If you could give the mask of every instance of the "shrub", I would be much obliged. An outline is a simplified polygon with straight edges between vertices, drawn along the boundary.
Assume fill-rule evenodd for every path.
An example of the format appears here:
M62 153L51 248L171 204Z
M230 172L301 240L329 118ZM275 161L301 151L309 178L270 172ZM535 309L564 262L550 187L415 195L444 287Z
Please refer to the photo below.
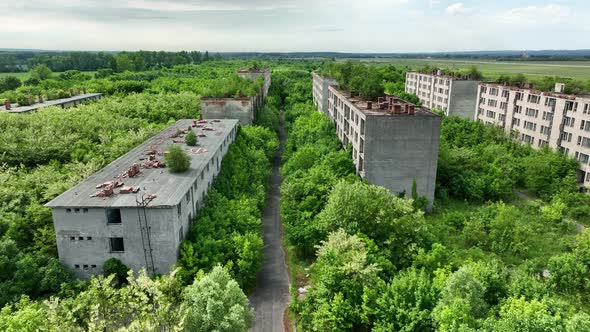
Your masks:
M103 276L107 277L114 274L115 275L115 279L119 284L123 284L127 282L126 278L130 269L117 258L110 258L104 262L103 267Z
M192 131L191 131L186 135L185 140L186 144L190 146L196 146L197 142L197 138L196 134Z
M166 164L172 173L180 173L185 171L189 169L191 161L190 158L184 150L180 147L176 145L173 145L169 147L165 157Z

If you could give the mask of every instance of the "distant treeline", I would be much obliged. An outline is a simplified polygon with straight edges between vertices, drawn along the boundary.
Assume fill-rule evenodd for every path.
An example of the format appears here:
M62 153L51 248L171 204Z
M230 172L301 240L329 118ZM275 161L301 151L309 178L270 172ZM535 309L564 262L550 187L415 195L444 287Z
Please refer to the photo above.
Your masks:
M156 51L120 52L116 53L112 52L45 52L23 51L9 51L5 52L0 52L0 72L26 72L31 68L38 64L44 64L50 68L53 72L61 72L69 70L92 71L109 68L116 72L133 71L139 71L171 67L175 65L198 63L205 61L222 58L220 54L209 55L209 52L191 51L172 52Z

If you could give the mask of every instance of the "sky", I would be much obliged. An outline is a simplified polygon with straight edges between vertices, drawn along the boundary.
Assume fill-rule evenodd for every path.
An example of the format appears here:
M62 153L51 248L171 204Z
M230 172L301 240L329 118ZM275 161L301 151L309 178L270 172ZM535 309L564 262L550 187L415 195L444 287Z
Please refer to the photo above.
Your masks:
M323 51L366 53L496 50L577 49L590 49L590 0L486 0L281 0L0 0L0 48L16 48L62 50L197 50L217 52L250 51L264 52Z

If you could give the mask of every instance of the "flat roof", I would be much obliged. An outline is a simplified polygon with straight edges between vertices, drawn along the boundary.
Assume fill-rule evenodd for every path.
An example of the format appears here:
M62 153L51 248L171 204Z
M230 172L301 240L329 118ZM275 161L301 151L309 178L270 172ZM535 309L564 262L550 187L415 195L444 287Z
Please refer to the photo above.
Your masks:
M407 74L417 74L442 78L458 81L476 81L478 82L482 80L473 79L466 77L448 75L444 75L444 74L439 75L435 73L425 73L417 71L408 71Z
M573 100L577 98L586 99L590 99L590 95L584 94L575 95L571 94L560 93L552 91L545 91L534 89L534 85L532 88L527 88L510 85L504 85L503 83L491 82L480 82L479 85L482 86L496 87L498 88L510 90L523 92L528 90L530 93L553 97L566 99Z
M136 207L136 198L141 199L142 195L157 195L149 202L148 207L170 207L175 206L180 202L196 180L201 181L199 176L216 153L221 147L225 139L238 124L238 120L232 119L214 119L197 121L192 119L183 119L147 140L143 143L51 201L44 206L52 208L87 207L91 208L110 207ZM170 144L176 144L180 146L187 152L191 159L191 168L184 173L172 173L166 168L149 168L150 154L155 161L164 161L164 152ZM111 197L95 197L94 195L102 189L97 189L97 185L111 181L118 181L123 183L122 187L115 188ZM184 133L188 133L189 128L198 135L198 144L193 148L184 143ZM133 164L140 164L140 173L130 178L126 173ZM120 189L129 186L140 189L137 193L120 194ZM179 130L184 132L179 136L175 136Z
M10 110L6 110L4 105L0 106L0 111L5 111L9 113L24 113L29 112L45 107L53 106L57 106L72 102L79 101L102 96L102 93L91 93L79 95L72 97L45 101L41 103L37 103L27 106L13 106Z
M401 109L401 113L396 114L386 109L381 109L379 101L372 101L371 109L368 108L368 102L358 97L353 97L334 86L330 86L329 89L332 89L337 92L343 97L353 104L357 109L367 115L384 116L401 117L405 116L409 117L416 116L431 116L438 117L439 115L433 112L428 108L416 105L393 95L386 95L379 98L383 98L383 103L390 103L392 97L395 99L394 105L400 105ZM414 114L405 113L405 109L406 105L414 107Z

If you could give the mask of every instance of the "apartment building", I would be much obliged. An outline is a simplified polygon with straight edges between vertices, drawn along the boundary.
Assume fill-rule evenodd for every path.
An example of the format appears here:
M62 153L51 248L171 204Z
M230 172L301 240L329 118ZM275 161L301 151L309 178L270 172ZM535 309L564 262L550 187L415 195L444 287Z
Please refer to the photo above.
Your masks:
M426 197L431 204L434 198L441 120L440 116L423 107L419 107L393 96L378 97L378 101L365 101L341 91L337 85L326 85L326 79L314 73L314 102L320 112L326 113L335 124L338 137L344 146L352 145L352 156L358 175L373 184L382 186L395 193L411 194L413 182L416 181L418 194Z
M590 96L577 96L563 94L564 84L557 83L553 92L544 92L533 89L531 85L526 85L522 88L493 83L480 83L478 91L476 113L476 120L502 127L506 132L514 135L516 139L535 148L546 146L561 151L566 155L573 157L580 162L580 169L578 173L578 182L586 188L590 188Z
M238 129L238 120L181 120L89 177L82 182L46 204L52 211L60 261L71 269L77 277L85 278L102 273L103 263L110 258L117 258L135 271L145 267L149 274L162 274L170 272L170 266L176 263L179 247L186 234L193 219L202 207L206 194L220 170L221 163L231 143L235 140ZM171 173L165 166L163 157L168 146L174 144L181 146L191 158L190 169L182 173ZM186 146L183 136L192 131L198 135L198 144L194 147Z
M339 86L336 80L332 78L326 77L321 76L316 73L312 73L313 79L313 104L317 107L319 111L329 115L328 111L329 107L328 98L329 100L329 93L328 88L331 86Z
M444 111L446 115L452 115L459 116L463 118L473 119L473 112L476 102L477 88L479 81L470 79L466 77L459 77L443 75L439 69L438 71L431 73L407 72L405 90L408 93L416 94L422 102L422 105L432 109L438 109Z

